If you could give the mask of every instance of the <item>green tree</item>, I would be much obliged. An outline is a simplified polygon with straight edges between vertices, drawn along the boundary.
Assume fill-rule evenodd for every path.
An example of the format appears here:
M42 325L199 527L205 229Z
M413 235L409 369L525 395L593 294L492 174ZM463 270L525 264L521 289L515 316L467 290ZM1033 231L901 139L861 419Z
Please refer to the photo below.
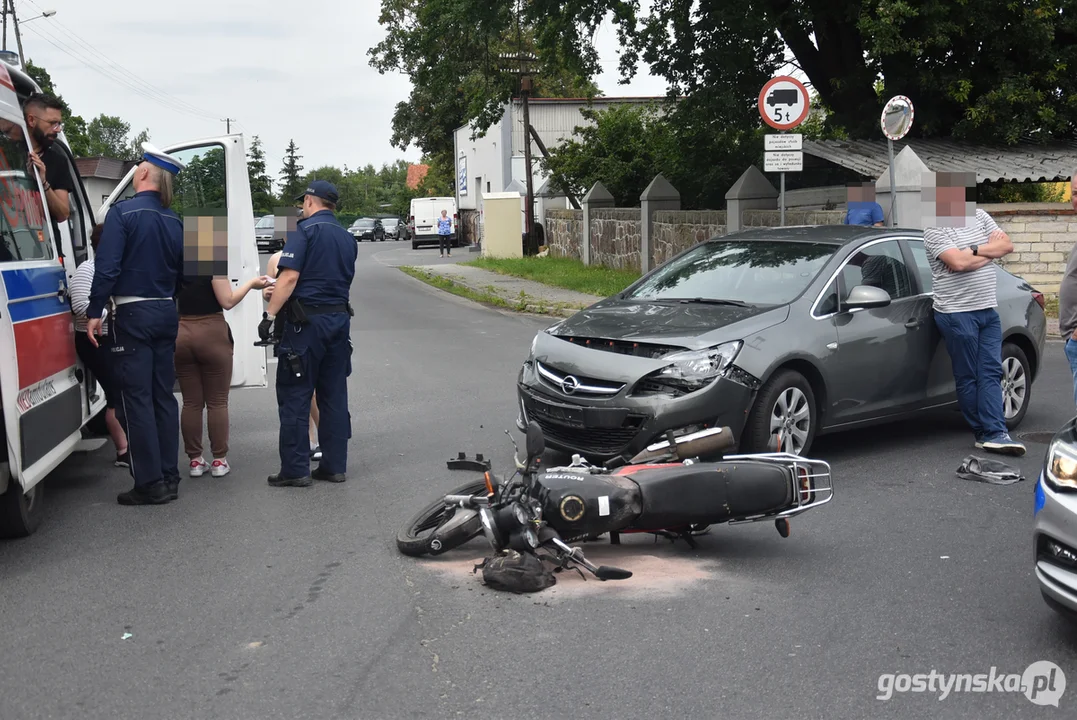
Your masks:
M261 214L271 214L278 202L272 193L272 181L267 172L267 166L265 152L259 136L255 135L248 150L247 160L249 179L252 196L252 204L255 212Z
M599 92L588 74L583 72L571 53L558 46L540 53L537 38L542 31L542 17L516 14L516 0L382 0L380 22L387 31L384 40L368 51L371 65L382 73L399 72L410 78L412 89L408 100L397 105L393 117L393 145L403 150L414 144L442 165L452 164L454 130L472 122L474 131L482 133L501 116L504 104L519 92L518 61L509 59L524 55L535 56L533 97L591 97Z
M283 161L283 166L279 176L282 182L281 200L287 203L292 201L303 189L303 178L300 174L303 168L298 161L303 157L298 154L298 149L293 138L289 143Z
M64 127L64 135L75 157L84 157L88 155L86 151L89 142L86 132L86 124L82 116L74 115L66 102L57 91L50 75L45 68L36 65L28 59L25 68L26 72L45 93L55 96L63 107L62 112Z
M173 208L181 215L185 212L203 213L209 211L222 211L227 207L226 198L225 156L223 148L214 147L188 161L184 170L176 176L174 183L174 197Z

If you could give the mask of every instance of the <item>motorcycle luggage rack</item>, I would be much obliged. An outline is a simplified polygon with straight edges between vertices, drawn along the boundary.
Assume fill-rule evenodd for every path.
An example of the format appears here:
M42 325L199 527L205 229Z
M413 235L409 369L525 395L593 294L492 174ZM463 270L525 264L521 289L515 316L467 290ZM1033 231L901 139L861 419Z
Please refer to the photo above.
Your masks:
M792 507L776 513L768 513L730 520L728 525L751 523L763 521L787 519L830 502L833 498L833 485L830 465L825 461L807 458L784 452L770 453L727 455L722 460L747 460L760 461L792 468L796 480L795 499L796 504ZM802 469L807 476L812 486L806 491L800 487ZM811 495L810 502L803 502L802 495L805 491Z

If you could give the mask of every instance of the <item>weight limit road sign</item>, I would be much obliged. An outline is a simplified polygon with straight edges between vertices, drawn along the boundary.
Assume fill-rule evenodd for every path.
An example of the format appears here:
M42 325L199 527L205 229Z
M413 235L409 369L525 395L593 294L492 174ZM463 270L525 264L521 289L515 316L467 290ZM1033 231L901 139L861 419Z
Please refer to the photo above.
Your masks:
M761 116L766 123L777 130L789 130L801 124L806 119L810 109L809 96L806 88L798 79L788 76L778 76L768 81L759 94L758 107Z

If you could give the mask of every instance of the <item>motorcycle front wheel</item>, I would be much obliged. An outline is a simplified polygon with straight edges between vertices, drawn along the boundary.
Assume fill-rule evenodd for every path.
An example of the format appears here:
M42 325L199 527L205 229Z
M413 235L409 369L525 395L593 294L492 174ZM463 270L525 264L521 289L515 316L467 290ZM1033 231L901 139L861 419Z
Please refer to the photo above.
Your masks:
M427 506L403 526L397 536L397 547L401 553L410 556L437 555L460 546L482 533L481 520L477 511L458 507L446 507L443 499L445 495L461 495L484 496L488 493L484 480L476 480L449 491Z

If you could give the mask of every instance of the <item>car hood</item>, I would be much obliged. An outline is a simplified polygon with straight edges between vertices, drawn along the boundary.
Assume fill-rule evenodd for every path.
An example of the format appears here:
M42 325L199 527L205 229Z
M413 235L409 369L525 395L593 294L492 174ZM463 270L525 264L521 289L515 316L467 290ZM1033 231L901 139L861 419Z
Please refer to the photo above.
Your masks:
M692 349L700 349L731 340L742 339L785 321L789 315L789 306L753 308L702 304L685 304L674 302L644 302L607 299L581 311L551 328L548 332L557 337L589 338L682 346Z

